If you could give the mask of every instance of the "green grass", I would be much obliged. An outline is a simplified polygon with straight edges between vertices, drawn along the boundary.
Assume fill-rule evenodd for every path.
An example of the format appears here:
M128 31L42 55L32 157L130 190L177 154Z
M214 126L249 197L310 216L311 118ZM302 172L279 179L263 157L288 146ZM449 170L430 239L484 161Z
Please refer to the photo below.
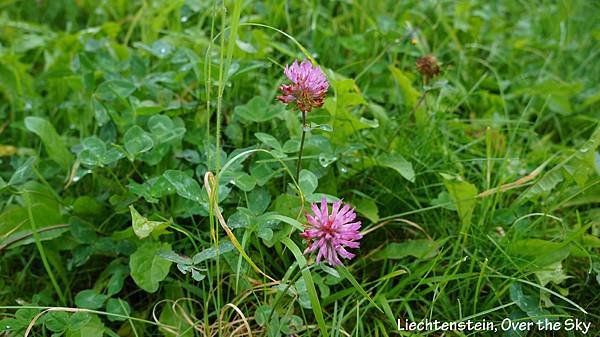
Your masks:
M592 323L588 336L600 334L600 124L600 68L596 61L600 53L599 5L592 1L315 1L131 1L0 1L0 336L63 334L67 336L246 336L439 336L443 332L398 332L397 321L493 321L499 332L451 331L449 336L545 336L549 331L501 331L504 318L526 322L547 318L562 322L574 318ZM305 245L298 234L306 222L304 211L323 196L342 198L356 208L365 235L354 259L337 268L315 263L315 255L302 255ZM324 106L309 112L301 173L295 178L302 131L300 113L276 101L285 65L306 58L322 67L331 85ZM417 58L433 54L440 62L441 74L428 81L415 68ZM557 336L580 336L582 332L562 330Z

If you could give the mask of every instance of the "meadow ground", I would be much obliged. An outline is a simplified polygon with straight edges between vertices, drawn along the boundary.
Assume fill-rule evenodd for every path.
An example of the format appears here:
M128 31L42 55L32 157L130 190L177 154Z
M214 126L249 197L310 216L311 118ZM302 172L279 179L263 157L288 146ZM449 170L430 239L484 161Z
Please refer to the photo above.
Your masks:
M166 0L0 0L0 335L5 336L457 336L597 336L600 332L600 64L600 4L596 1L448 1L340 0L336 1ZM301 67L286 68L295 61L307 60ZM340 202L355 208L356 218Z

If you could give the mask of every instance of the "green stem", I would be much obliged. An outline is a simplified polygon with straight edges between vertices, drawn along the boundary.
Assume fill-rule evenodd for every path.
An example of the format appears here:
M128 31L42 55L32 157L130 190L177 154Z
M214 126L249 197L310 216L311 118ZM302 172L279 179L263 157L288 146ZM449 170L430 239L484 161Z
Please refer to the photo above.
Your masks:
M306 128L306 112L302 110L302 132L301 141L298 159L297 165L296 176L296 181L299 181L299 176L301 169L301 162L303 153L303 149L305 140Z
M32 201L29 194L31 192L25 192L24 197L27 208L28 217L35 241L35 243L40 254L44 268L45 268L51 282L63 305L66 305L66 299L61 289L56 280L51 268L44 250L38 230L33 216L32 207Z

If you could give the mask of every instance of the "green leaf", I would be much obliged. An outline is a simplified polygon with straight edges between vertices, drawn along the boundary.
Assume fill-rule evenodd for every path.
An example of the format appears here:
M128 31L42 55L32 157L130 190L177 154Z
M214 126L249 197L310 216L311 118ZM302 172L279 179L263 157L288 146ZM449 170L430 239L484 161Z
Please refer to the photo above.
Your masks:
M107 296L99 293L92 289L88 289L79 292L75 297L75 303L78 307L93 310L101 308L106 300Z
M274 313L272 307L267 305L260 305L255 311L255 319L256 323L260 326L264 326L267 322L269 318L272 314L271 313L273 312L273 317L274 317L278 316L277 315L275 311Z
M132 226L135 234L141 239L148 237L151 233L157 229L166 228L169 224L169 222L159 221L151 221L139 214L135 208L131 204L129 207L131 215L132 221Z
M105 329L104 325L100 319L97 315L90 315L90 320L84 325L80 327L75 327L71 328L70 326L65 335L67 337L103 337Z
M383 313L383 311L373 300L369 295L362 287L347 268L347 267L342 264L337 267L337 270L341 276L345 277L362 296L366 299L375 307L381 312Z
M315 191L318 186L318 179L316 175L310 171L308 170L302 170L300 173L299 180L299 184L300 188L305 196L310 195Z
M82 151L77 155L82 164L90 166L101 166L108 165L124 157L123 153L115 148L107 149L106 143L96 136L92 136L82 140Z
M394 169L397 172L403 177L409 181L414 183L415 179L415 173L412 164L405 159L402 155L398 154L385 154L377 158L377 161L381 167L382 166Z
M69 321L69 314L63 311L51 311L45 315L44 322L46 328L51 331L56 332L60 332L64 331L68 327Z
M72 314L69 320L69 329L72 330L79 330L85 326L92 319L91 315L85 312L77 312Z
M110 298L107 302L106 306L106 310L108 313L115 314L123 316L129 316L131 312L131 308L128 302L121 299ZM109 315L107 317L109 321L124 321L128 318L124 317Z
M74 160L74 156L69 152L63 140L56 131L52 124L45 119L38 117L27 117L25 120L25 125L27 129L40 137L48 154L51 159L60 165L64 170L69 170Z
M324 319L322 310L310 270L306 268L306 260L302 253L295 243L288 237L284 237L281 241L293 254L301 271L302 276L305 283L308 294L309 294L312 310L315 315L321 336L328 337L328 331Z
M378 208L376 202L371 199L365 198L361 198L353 202L356 207L356 211L364 216L372 222L375 223L379 220Z
M570 277L564 271L562 267L562 262L556 262L541 269L534 272L540 282L540 285L545 286L551 282L558 285Z
M256 214L260 214L264 213L267 209L271 201L271 196L266 188L257 188L252 191L248 196L248 208Z
M163 59L170 55L174 52L176 48L170 43L163 39L159 39L154 42L149 46L139 42L134 42L134 47L143 49L150 53L158 58Z
M389 65L388 68L392 74L392 76L400 88L403 99L405 105L410 107L414 107L417 102L420 95L418 91L412 86L411 81L401 70L397 68L392 65Z
M222 174L221 178L225 181L227 181L237 187L241 190L247 192L252 191L256 185L256 179L252 176L244 172L238 171L227 171Z
M158 254L160 257L177 264L187 265L191 265L192 263L192 259L186 256L183 256L178 254L171 250L167 250L169 251L159 251Z
M140 127L135 125L128 129L123 138L125 148L129 154L133 157L137 155L151 150L154 145L153 141L149 134Z
M69 220L69 225L71 234L76 240L80 242L89 244L95 242L97 238L97 235L95 230L92 226L85 223L80 219L76 217L71 217Z
M229 241L220 241L218 251L215 246L205 249L199 253L197 253L192 259L194 265L198 264L206 260L211 259L231 251L235 248L233 244Z
M558 184L564 180L563 175L559 170L552 170L543 175L536 183L523 192L523 194L518 198L526 200L542 196L547 196Z
M176 189L178 195L185 198L198 202L203 201L202 196L202 191L197 181L181 171L175 170L168 170L163 173L163 177L165 177L170 184Z
M540 307L540 300L534 297L524 294L520 283L513 283L510 289L510 296L511 300L515 302L519 308L535 321L544 321L543 318L550 315L550 312Z
M299 231L303 231L304 229L304 225L298 221L290 217L283 215L273 213L269 213L262 216L263 220L276 220L287 223Z
M135 102L135 105L134 103L135 114L139 116L148 115L153 115L162 111L166 109L161 105L153 101L149 100L143 100L145 101Z
M454 204L463 225L470 225L474 208L476 204L475 198L477 194L477 188L472 184L462 180L458 177L454 177L444 174L444 184Z
M260 96L256 96L249 101L243 105L236 106L234 110L234 114L238 116L242 119L251 122L264 122L272 119L279 115L283 112L283 105L279 105L273 106L268 103L264 98Z
M96 91L96 97L102 100L114 100L118 98L124 99L131 95L136 89L135 85L131 82L126 80L119 79L115 79L106 81L99 85Z
M263 133L257 132L259 133L255 133L255 136L262 142L266 145L272 148L281 152L283 151L280 143L276 138L269 134Z
M565 259L570 255L570 244L561 243L538 239L524 239L511 242L509 249L510 254L521 258L522 264L530 270L539 270L548 266L552 265Z
M0 239L0 249L12 249L17 247L35 243L36 241L33 230L22 230L13 233L8 236L4 238ZM45 227L43 231L37 230L39 235L38 237L39 241L47 241L55 239L59 237L70 229L63 225L56 225L54 226Z
M172 263L158 256L159 251L164 250L170 250L171 248L170 244L148 241L141 246L131 255L129 264L131 271L131 275L134 281L139 287L148 292L153 293L158 290L160 282L165 279L169 272L170 267Z
M386 259L401 259L408 256L412 256L418 259L429 259L433 257L437 254L439 246L438 242L432 240L422 239L418 239L416 240L409 240L399 243L392 243L386 244L382 250L373 255L373 259L377 260Z
M148 121L148 127L152 134L161 143L166 143L175 139L181 138L185 134L186 130L185 127L181 126L177 127L169 117L162 115L155 115L150 117Z

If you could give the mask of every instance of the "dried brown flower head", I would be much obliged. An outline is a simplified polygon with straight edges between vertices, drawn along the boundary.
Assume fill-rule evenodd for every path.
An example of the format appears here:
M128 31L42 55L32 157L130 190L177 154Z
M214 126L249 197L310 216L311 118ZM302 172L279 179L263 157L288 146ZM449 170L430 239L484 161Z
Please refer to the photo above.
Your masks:
M432 55L428 55L418 58L415 65L417 69L425 78L427 80L439 75L440 71L440 67L436 58Z

